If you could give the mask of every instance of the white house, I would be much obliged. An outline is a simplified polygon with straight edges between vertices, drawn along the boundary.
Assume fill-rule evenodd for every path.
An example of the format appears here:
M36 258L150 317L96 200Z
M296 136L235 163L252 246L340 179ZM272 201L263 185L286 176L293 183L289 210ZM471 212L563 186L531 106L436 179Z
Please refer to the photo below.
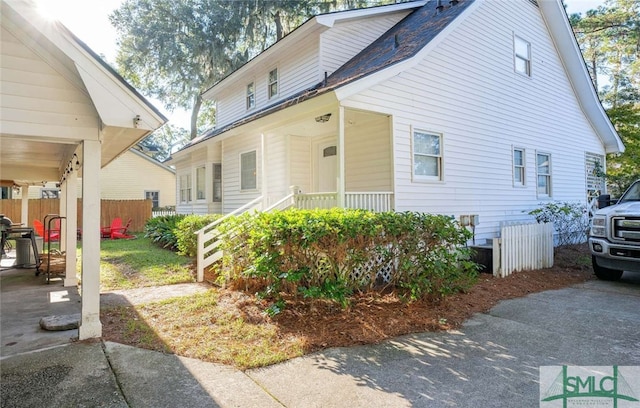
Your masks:
M495 238L501 221L528 219L526 212L540 203L555 200L587 203L588 196L603 188L592 178L593 162L604 164L605 153L624 151L621 141L598 100L560 0L478 0L440 1L430 0L318 15L202 94L217 103L217 127L194 140L171 157L177 171L178 213L230 213L240 208L276 206L293 191L295 205L306 208L338 206L378 210L415 211L454 215L479 214L477 238Z
M82 274L82 299L79 339L101 337L102 329L99 312L100 234L100 170L142 139L165 123L167 119L97 55L59 22L45 20L38 12L32 0L1 0L0 5L0 101L0 185L8 188L21 187L22 198L21 218L12 220L28 226L28 186L53 181L60 183L60 214L68 218L61 232L61 248L66 251L65 286L76 286L76 222L78 210L82 212L83 223ZM77 187L83 190L82 208L77 208ZM83 182L78 186L79 173Z
M101 189L100 194L101 199L108 200L139 200L148 199L152 201L153 208L162 207L173 207L176 203L175 187L176 181L175 170L168 166L143 153L135 147L127 150L107 165L101 169L100 174ZM60 193L57 182L50 182L29 187L28 199L53 198L58 198ZM82 190L78 189L78 198L82 198ZM78 182L82 182L81 177Z

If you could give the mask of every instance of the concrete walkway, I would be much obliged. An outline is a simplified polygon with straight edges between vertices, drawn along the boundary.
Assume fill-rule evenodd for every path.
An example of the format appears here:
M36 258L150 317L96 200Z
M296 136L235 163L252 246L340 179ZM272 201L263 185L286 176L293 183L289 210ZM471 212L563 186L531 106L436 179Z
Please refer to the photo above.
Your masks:
M539 367L545 365L601 365L640 366L640 275L625 274L621 283L594 281L561 290L544 292L517 299L502 302L486 314L476 314L461 330L442 333L422 333L401 337L378 345L331 349L269 367L241 372L226 366L144 350L109 342L80 342L33 352L6 355L3 332L3 357L0 361L2 407L97 407L452 407L539 407ZM636 396L640 396L640 368L636 367L635 375L626 378ZM5 323L4 289L3 285L2 327Z

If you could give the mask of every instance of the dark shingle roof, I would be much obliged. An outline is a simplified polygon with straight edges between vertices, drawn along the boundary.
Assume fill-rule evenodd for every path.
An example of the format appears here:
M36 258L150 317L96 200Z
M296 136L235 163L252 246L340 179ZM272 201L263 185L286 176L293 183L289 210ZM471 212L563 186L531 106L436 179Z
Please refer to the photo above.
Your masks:
M366 48L330 75L322 82L310 88L262 109L221 128L212 130L193 140L181 150L221 134L231 129L261 118L279 110L284 109L338 88L413 57L441 32L444 28L466 10L475 0L460 0L453 6L446 0L441 1L444 6L442 12L436 9L437 0L431 0L423 6L416 9Z

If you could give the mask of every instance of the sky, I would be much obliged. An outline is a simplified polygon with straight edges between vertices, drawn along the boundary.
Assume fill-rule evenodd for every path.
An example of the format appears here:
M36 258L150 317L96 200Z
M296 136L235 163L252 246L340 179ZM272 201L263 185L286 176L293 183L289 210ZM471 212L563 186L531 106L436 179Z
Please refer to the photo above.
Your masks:
M41 13L46 17L59 20L95 52L104 57L106 61L114 65L117 47L116 43L117 33L110 23L108 18L109 14L121 4L123 0L36 0ZM190 113L182 111L169 112L163 107L162 103L152 98L147 98L169 118L171 123L189 129ZM604 0L565 0L568 13L584 12L604 4ZM493 0L497 1L512 1L510 0Z

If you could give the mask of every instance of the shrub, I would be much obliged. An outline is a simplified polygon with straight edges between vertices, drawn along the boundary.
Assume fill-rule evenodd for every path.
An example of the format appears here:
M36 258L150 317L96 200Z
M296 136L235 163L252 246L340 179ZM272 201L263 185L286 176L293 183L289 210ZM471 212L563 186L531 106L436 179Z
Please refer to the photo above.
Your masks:
M169 215L167 216L163 216L151 218L146 222L144 229L145 236L151 239L155 243L164 248L175 250L177 247L177 238L174 232L179 221L183 219L186 215Z
M177 238L177 248L180 254L190 256L197 256L197 236L195 233L202 228L222 217L220 214L208 214L204 215L188 215L179 221L174 232Z
M413 213L377 213L360 210L333 209L329 210L293 210L280 212L262 213L232 217L219 228L223 234L222 245L225 254L219 276L220 282L240 284L244 282L258 283L263 289L261 294L276 300L277 309L282 306L280 294L284 292L311 298L327 298L338 302L345 307L352 292L379 289L390 285L401 291L403 295L412 300L421 298L438 299L450 293L464 289L473 281L478 267L469 260L469 250L465 245L471 234L447 216Z
M581 243L586 241L589 228L589 221L587 211L584 205L580 203L558 202L551 202L543 204L538 208L531 211L527 214L534 216L538 223L553 223L556 234L556 245L558 246Z

